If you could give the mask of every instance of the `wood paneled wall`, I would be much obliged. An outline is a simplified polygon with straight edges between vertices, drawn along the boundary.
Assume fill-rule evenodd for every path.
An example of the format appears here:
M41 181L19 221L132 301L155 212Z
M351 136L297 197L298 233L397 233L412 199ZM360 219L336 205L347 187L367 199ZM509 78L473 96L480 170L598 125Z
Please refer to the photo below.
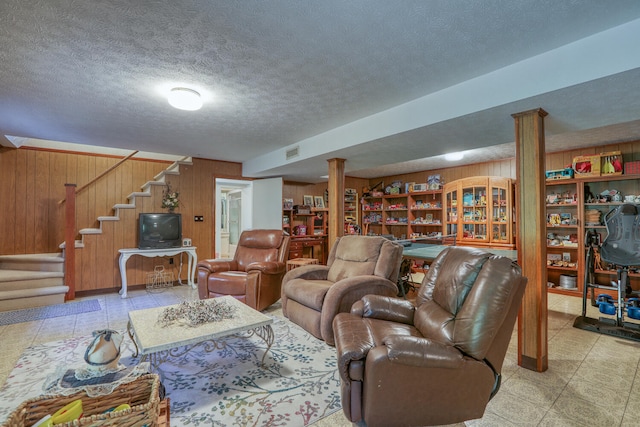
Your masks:
M0 147L0 180L2 191L2 206L0 217L0 254L19 254L59 252L59 246L64 240L64 205L57 202L64 198L65 183L74 183L80 186L121 160L113 157L22 148L18 149ZM85 237L85 248L77 250L76 273L78 291L119 289L118 248L137 247L137 217L140 212L161 211L162 187L153 187L153 198L137 198L138 208L120 211L121 220L113 223L103 222L103 235ZM192 166L181 166L179 176L169 176L167 180L175 191L179 191L181 206L176 210L183 215L183 236L191 238L200 259L213 257L214 251L214 177L242 178L242 164L194 158ZM97 217L113 215L113 204L128 203L127 195L140 190L141 186L167 167L170 163L160 161L131 159L79 195L77 201L77 228L99 227ZM382 180L387 184L396 180L421 183L426 181L428 175L440 173L446 183L469 176L488 175L515 178L515 158L372 179L346 177L346 188L356 188L360 194L362 186L375 184ZM640 159L640 141L547 154L546 170L559 169L570 165L574 156L611 151L621 151L625 162ZM146 273L153 271L154 265L162 265L177 276L179 269L179 257L174 257L174 264L169 264L168 259L158 258L149 259L136 256L130 259L128 265L128 281L130 285L146 283ZM306 184L286 182L283 189L283 197L292 198L296 204L302 203L303 194L322 195L328 184ZM183 255L184 265L180 276L186 280L186 255ZM195 215L203 215L205 221L196 223L192 220Z
M516 169L515 158L511 158L500 160L473 164L448 168L444 168L427 171L382 177L369 180L370 185L374 185L382 180L386 186L394 181L422 183L426 183L429 175L440 174L444 183L451 182L463 178L474 176L500 176L515 179Z
M406 174L381 177L368 180L370 185L374 185L382 180L387 185L394 181L425 183L428 175L440 174L444 182L451 182L463 178L474 176L499 176L516 179L516 169L515 158L506 159L448 168L437 169ZM598 154L604 152L621 151L624 162L640 160L640 140L615 144L595 146L581 149L550 153L546 154L546 170L554 170L571 167L573 158L582 155Z
M57 203L65 197L65 183L75 183L79 188L120 160L114 157L31 149L0 148L0 181L4 200L0 223L0 254L60 253L59 245L64 241L64 204ZM120 209L120 221L103 222L103 233L99 235L85 235L84 248L76 250L76 284L78 292L120 288L120 275L118 267L119 249L137 247L137 219L140 212L161 212L162 186L152 186L152 197L136 197L136 209ZM180 166L180 176L168 175L167 180L172 189L180 193L180 207L175 211L183 215L183 236L191 238L200 258L212 258L214 243L214 180L216 176L241 178L241 164L200 159L193 159L193 165ZM98 217L114 215L113 205L128 203L127 195L140 191L143 185L172 163L164 161L130 159L77 195L77 229L99 227ZM174 264L169 264L169 258L146 258L135 256L128 260L127 276L129 285L146 284L146 275L158 264L178 277L180 256L174 258ZM187 256L183 255L182 279L187 280ZM204 222L193 222L194 215L204 215Z
M311 184L305 183L285 182L283 188L283 198L293 198L294 204L303 204L303 195L323 196L328 184L326 183ZM345 177L345 188L355 188L360 195L362 187L368 185L369 181L368 179L349 177Z

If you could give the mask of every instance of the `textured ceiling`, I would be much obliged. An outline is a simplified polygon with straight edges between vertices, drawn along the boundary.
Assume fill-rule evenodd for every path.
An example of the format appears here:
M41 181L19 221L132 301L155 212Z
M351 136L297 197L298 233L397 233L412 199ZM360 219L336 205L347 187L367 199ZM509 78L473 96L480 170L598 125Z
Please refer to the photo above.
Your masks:
M606 62L579 52L580 41L617 27L632 24L640 18L640 3L636 0L605 2L598 0L502 0L470 2L466 0L403 1L400 5L385 0L175 1L1 0L0 7L0 135L244 162L250 176L280 175L293 180L316 181L326 173L326 158L345 157L349 176L372 177L442 166L441 158L428 158L452 150L471 150L465 161L478 161L514 156L512 113L540 107L550 112L546 124L549 151L640 138L639 68L633 63L640 55L639 51L628 51L629 65L621 54ZM555 50L578 55L579 62L556 60L539 76L519 82L531 92L498 97L496 92L472 94L487 75L538 59ZM204 107L196 112L176 111L165 100L169 88L187 85L203 94ZM440 104L406 121L390 114L398 106L406 106L407 118L422 112L411 103L428 103L432 96ZM463 84L469 84L468 98L436 97ZM286 161L282 151L299 145L302 156ZM357 138L351 130L362 120Z

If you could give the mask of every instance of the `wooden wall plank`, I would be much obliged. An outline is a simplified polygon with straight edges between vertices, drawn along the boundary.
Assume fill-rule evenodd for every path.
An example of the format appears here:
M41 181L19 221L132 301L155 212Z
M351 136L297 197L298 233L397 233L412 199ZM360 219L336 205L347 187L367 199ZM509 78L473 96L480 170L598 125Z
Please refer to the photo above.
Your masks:
M59 225L65 223L65 205L58 202L65 198L66 187L65 189L66 178L67 162L68 156L58 152L51 152L51 159L50 189L51 195L49 205L50 210L48 244L48 248L53 248L57 247L64 242L64 228Z
M14 237L10 243L0 242L0 254L51 252L59 251L57 233L63 236L62 225L56 224L64 218L57 214L58 202L62 197L64 182L75 183L79 187L120 159L97 160L94 154L56 153L34 149L0 149L0 177L6 190L7 183L14 188L15 200L3 209L1 229L4 233L13 233ZM183 235L192 239L200 259L214 256L214 178L219 177L242 179L242 164L195 158L192 166L180 167L181 175L175 181L181 193L181 206L177 211L183 214ZM80 286L90 289L117 289L121 286L118 265L118 248L137 247L137 220L139 211L161 211L159 196L155 195L152 200L143 201L138 209L121 211L121 220L94 242L88 242L89 250L77 250L76 275ZM77 203L77 222L79 228L98 227L97 217L114 214L112 207L114 203L128 203L127 196L134 191L142 191L140 187L169 165L169 163L140 159L130 159L104 177L106 184L101 191L79 195ZM400 177L402 181L426 182L426 175L439 173L446 182L474 175L496 175L515 178L515 158L500 161L370 179L345 177L345 186L361 192L362 186L375 184L382 180L387 184ZM566 166L576 155L621 149L625 161L640 160L640 140L609 146L603 146L546 155L547 169L552 165ZM323 195L327 183L307 184L285 182L282 196L294 198L294 202L300 204L304 194ZM147 263L134 261L130 260L129 284L145 284L145 273L157 263L167 260L151 260ZM193 215L204 215L204 222L193 223Z
M17 248L16 242L18 239L17 233L18 215L17 210L19 203L18 198L22 196L18 191L24 191L23 187L19 189L16 180L16 176L13 172L17 166L18 160L18 154L16 150L0 147L0 183L2 183L2 192L5 197L0 221L0 249L1 253L14 252Z
M33 188L27 188L28 183L27 178L28 173L27 164L27 153L23 150L15 150L16 157L15 162L15 203L14 208L15 210L11 216L15 219L13 224L15 228L14 233L14 253L19 254L23 254L27 253L27 234L29 229L27 226L27 217L25 213L27 210L27 201L28 193L33 193ZM6 254L11 252L2 252Z
M50 186L50 156L48 152L36 152L35 165L35 187L32 188L38 192L40 197L37 197L35 201L34 234L34 249L36 253L40 253L47 252L48 246L49 221L49 206L51 201Z

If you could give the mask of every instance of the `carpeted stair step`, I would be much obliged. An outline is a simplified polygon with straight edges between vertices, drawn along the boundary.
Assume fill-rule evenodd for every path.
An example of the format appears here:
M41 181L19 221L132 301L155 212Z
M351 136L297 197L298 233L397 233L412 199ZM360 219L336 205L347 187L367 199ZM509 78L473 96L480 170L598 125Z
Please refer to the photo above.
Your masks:
M2 291L23 290L33 288L42 288L54 286L60 286L64 285L64 272L37 271L0 269L0 292Z
M64 303L65 294L69 291L69 287L64 285L64 273L60 272L46 272L18 270L10 270L2 269L0 272L0 311L6 311Z
M44 271L64 272L64 258L61 253L45 253L43 254L32 254L10 255L0 255L0 271L4 269L11 270Z
M47 253L41 254L0 255L0 311L4 311L58 304L64 301L65 295L68 291L68 286L64 286L64 258L61 253Z
M69 291L68 286L49 286L51 287L36 288L6 291L0 291L0 311L5 311L18 310L28 308L60 304L64 302L65 294Z

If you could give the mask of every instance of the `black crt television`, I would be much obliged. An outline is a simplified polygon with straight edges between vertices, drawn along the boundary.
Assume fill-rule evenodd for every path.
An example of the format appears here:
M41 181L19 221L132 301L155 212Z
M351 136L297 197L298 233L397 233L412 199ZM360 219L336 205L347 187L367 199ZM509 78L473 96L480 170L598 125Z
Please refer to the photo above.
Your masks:
M138 242L138 249L160 249L182 247L182 227L181 214L169 213L139 213Z

